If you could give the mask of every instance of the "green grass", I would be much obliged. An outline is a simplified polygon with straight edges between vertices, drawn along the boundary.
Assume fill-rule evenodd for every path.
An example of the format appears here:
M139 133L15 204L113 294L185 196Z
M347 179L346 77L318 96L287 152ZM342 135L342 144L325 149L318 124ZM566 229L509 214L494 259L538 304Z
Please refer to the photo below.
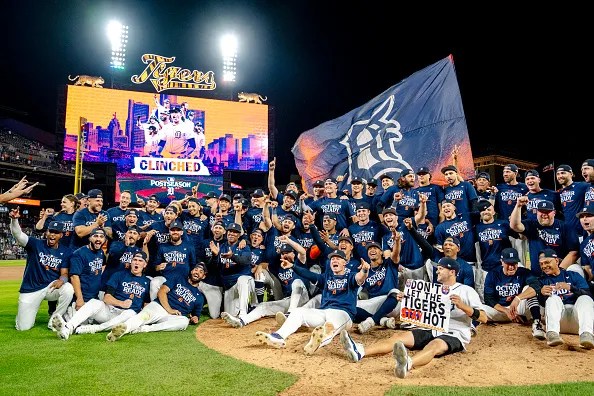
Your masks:
M0 260L0 267L13 266L25 266L25 260L23 259L19 259L21 260Z
M296 376L277 371L260 368L214 352L196 340L194 336L195 325L182 332L162 332L130 335L115 343L110 343L105 340L106 333L74 336L65 342L57 339L55 335L47 329L47 302L42 303L35 326L31 331L17 332L14 327L20 281L0 281L0 395L36 395L49 394L72 395L210 395L275 395L295 383ZM514 387L509 386L479 387L393 386L385 395L410 396L494 396L507 395L538 396L589 395L594 386L593 382Z

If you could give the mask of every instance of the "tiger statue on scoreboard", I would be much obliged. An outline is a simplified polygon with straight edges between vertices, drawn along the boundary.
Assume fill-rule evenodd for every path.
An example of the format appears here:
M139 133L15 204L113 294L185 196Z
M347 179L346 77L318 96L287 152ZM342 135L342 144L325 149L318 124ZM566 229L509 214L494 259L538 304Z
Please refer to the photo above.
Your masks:
M251 93L239 92L238 95L239 102L247 102L245 103L253 102L256 104L261 104L268 99L266 98L268 97L263 97L260 95L256 93Z
M69 74L68 79L71 81L77 81L73 84L76 85L82 85L80 86L88 85L92 87L101 88L104 86L100 85L105 83L104 79L100 76L78 75L72 78Z

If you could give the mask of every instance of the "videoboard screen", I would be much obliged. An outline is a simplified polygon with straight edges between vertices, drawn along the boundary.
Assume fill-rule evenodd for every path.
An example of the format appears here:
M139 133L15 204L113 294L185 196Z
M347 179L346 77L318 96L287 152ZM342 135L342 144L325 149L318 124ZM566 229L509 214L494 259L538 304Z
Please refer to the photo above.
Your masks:
M163 203L182 198L196 185L199 197L213 190L221 193L223 169L259 171L267 171L268 165L269 105L255 104L163 94L68 85L67 90L64 153L64 160L75 160L81 117L86 120L83 134L84 146L83 169L85 162L109 162L117 164L116 185L116 202L122 190L129 190L144 198L155 193Z

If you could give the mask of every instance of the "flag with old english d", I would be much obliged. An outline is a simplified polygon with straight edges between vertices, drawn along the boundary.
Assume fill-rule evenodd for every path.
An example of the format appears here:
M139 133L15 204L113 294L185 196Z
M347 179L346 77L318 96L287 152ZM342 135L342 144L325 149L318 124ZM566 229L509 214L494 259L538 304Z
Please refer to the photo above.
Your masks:
M474 168L468 132L452 56L451 55L409 76L363 105L335 119L323 123L316 127L301 134L292 148L297 169L309 191L315 180L344 176L341 189L355 176L365 179L376 178L387 172L396 180L403 169L412 169L416 172L419 167L429 167L433 183L442 184L444 179L440 171L443 166L455 163L462 177L469 178L474 177Z

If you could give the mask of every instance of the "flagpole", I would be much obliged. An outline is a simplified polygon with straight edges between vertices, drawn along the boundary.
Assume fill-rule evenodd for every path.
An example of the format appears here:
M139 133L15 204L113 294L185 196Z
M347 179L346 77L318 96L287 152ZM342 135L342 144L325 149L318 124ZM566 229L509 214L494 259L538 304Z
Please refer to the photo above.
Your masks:
M553 171L554 187L554 191L557 191L556 178L556 174L555 163L553 160Z

